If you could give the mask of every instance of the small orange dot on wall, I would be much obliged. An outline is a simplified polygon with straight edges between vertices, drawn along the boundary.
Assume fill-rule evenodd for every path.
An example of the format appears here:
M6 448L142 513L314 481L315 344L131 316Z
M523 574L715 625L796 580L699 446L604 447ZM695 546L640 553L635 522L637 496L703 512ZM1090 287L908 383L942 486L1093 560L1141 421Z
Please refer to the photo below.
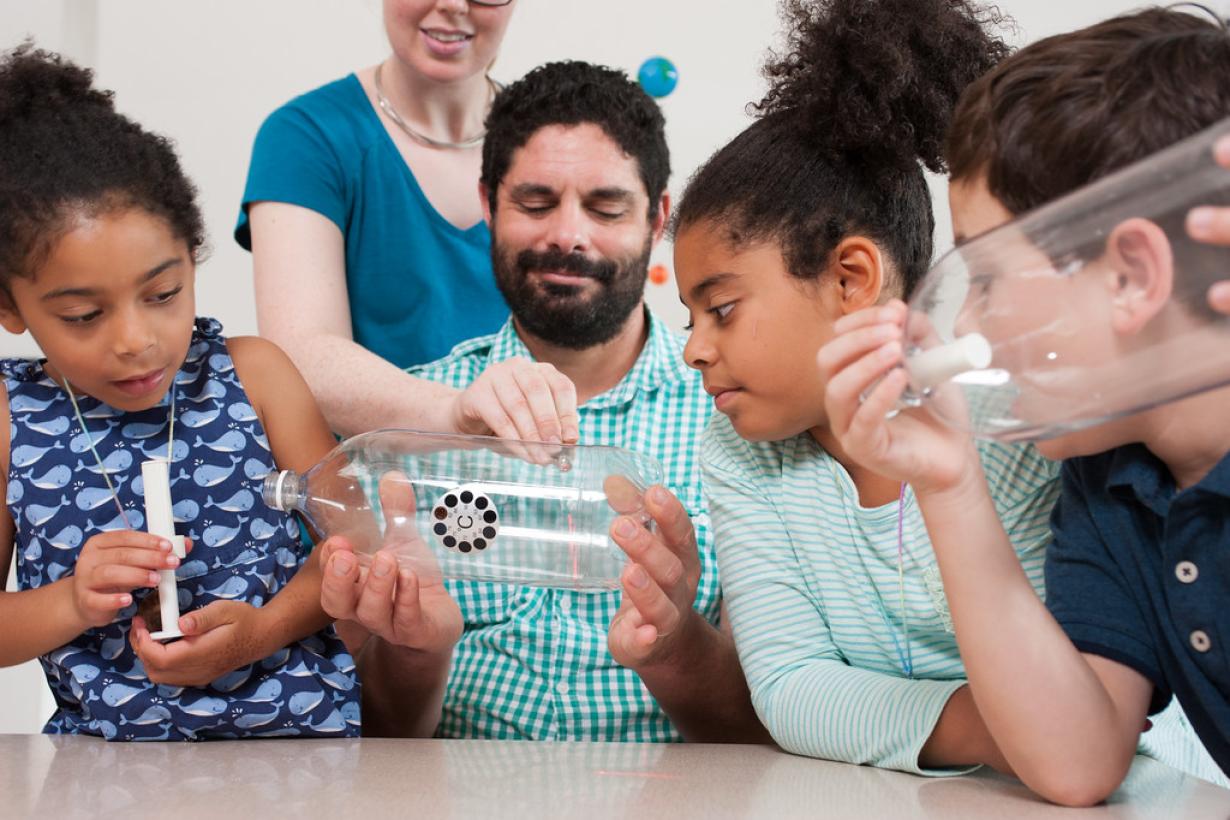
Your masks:
M648 272L649 280L656 285L665 285L669 279L669 271L665 265L658 264L651 267Z

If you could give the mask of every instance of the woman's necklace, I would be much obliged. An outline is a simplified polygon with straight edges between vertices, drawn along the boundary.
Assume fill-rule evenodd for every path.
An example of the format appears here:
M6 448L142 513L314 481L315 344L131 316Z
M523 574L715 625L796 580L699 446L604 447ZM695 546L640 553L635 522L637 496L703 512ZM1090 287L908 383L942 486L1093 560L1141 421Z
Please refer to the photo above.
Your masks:
M93 455L126 529L132 528L125 510L119 498L118 493L96 448L93 438L86 425L77 401L67 379L64 379L64 389L69 397L78 423L85 437L88 445ZM174 379L170 389L170 398L168 416L168 441L167 454L165 459L169 465L173 459L173 441L176 395Z
M420 144L437 149L463 149L473 147L481 143L487 134L485 130L475 136L456 142L434 139L414 129L397 111L384 93L381 75L383 64L376 66L374 77L374 85L377 101L382 111L405 133ZM490 91L488 99L488 105L500 87L492 78L486 77Z

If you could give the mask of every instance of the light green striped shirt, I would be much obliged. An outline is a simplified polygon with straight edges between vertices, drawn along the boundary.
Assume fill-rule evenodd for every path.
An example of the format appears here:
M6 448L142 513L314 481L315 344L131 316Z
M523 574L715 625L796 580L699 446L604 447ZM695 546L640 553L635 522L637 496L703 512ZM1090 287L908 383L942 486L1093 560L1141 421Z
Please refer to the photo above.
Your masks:
M607 649L607 627L620 606L621 591L597 593L542 589L490 583L449 581L447 585L461 607L466 629L454 653L438 735L448 737L642 741L676 741L682 738L636 674L616 663ZM648 341L633 367L617 386L580 406L580 443L619 446L655 457L664 465L665 485L679 497L695 524L703 569L696 609L716 624L720 605L717 576L697 460L700 440L712 408L699 374L685 366L682 356L683 340L650 313ZM460 343L446 358L409 370L419 377L461 388L467 386L490 365L515 357L532 358L510 321L498 333Z
M805 755L919 772L918 756L952 693L966 682L935 558L913 492L905 491L903 502L864 509L848 472L806 433L784 441L744 442L725 417L714 416L706 433L701 456L728 610L743 667L760 720L784 749ZM1049 537L1048 519L1058 493L1057 469L1031 449L980 444L993 498L1034 588L1042 589L1043 554ZM903 574L898 573L898 509L902 510Z
M760 719L783 748L799 754L927 774L959 773L921 769L917 760L949 697L966 681L931 543L910 488L901 501L870 509L861 506L851 476L806 433L782 442L748 442L739 437L726 417L715 414L703 439L702 466L711 512L723 589L740 657ZM997 511L1034 588L1042 594L1044 551L1050 539L1049 516L1058 494L1058 467L1031 448L981 442L977 445ZM1173 704L1143 738L1142 751L1205 778L1215 771ZM899 507L903 549L899 575L898 544Z

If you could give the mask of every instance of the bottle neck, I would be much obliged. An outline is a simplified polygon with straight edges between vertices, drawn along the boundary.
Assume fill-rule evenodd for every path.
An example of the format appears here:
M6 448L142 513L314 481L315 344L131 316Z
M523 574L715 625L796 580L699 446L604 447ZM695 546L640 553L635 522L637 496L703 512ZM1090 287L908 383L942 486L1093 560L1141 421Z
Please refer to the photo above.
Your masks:
M262 487L262 497L266 504L272 508L283 512L304 511L304 505L306 501L306 482L303 476L292 470L283 470L270 473L265 477Z

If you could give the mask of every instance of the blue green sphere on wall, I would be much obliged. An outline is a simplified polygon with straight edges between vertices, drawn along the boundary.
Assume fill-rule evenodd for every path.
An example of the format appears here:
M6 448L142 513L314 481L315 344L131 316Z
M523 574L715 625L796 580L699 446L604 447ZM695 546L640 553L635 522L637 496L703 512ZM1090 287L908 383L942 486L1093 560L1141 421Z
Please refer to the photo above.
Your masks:
M667 58L656 56L643 61L638 71L638 80L643 89L651 96L657 98L662 98L673 92L678 82L678 71L674 64Z

